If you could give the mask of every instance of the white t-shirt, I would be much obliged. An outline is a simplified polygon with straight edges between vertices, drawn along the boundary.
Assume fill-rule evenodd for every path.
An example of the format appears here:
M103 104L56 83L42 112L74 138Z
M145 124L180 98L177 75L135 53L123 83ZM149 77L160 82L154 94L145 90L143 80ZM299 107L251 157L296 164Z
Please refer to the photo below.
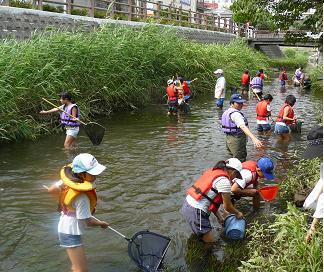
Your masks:
M73 201L72 206L76 209L76 213L75 216L73 216L65 215L62 211L60 218L58 226L58 232L66 234L78 235L82 235L85 228L85 223L80 220L90 218L92 215L90 209L90 201L86 194L82 193ZM56 187L60 187L63 183L61 180L56 183Z
M226 81L225 80L224 76L222 76L218 78L216 82L215 91L215 98L217 99L221 98L225 98Z
M233 112L230 117L233 122L234 122L236 126L240 128L245 125L245 122L243 117L241 113L237 112Z
M244 169L240 171L242 178L243 179L239 179L237 178L233 180L236 183L242 188L240 189L245 189L247 184L252 181L253 176L251 171L246 169ZM252 184L247 187L248 188L253 188L253 184Z
M257 118L257 124L269 124L270 122L269 123L269 119L267 116L266 120L258 120ZM267 111L270 112L271 111L271 107L268 103L267 107Z
M229 179L225 177L217 177L213 182L212 188L216 189L219 193L231 193L231 184ZM189 205L193 207L201 210L207 213L209 213L208 208L211 204L209 200L204 197L202 197L199 201L195 200L192 196L188 195L187 195L186 199ZM216 194L211 189L206 195L212 199L214 198Z

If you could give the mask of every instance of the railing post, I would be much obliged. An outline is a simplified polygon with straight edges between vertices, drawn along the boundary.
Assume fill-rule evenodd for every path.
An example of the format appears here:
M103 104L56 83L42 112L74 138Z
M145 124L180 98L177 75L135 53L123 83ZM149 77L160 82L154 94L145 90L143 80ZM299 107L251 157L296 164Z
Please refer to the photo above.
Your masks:
M205 29L208 30L208 15L206 14L204 15L205 25Z
M132 19L132 0L128 0L128 20L131 21Z
M161 15L161 1L158 1L157 4L157 19L160 19Z
M72 7L71 4L72 3L71 0L67 0L67 7L66 5L67 9L67 14L71 14Z
M38 9L41 10L43 9L43 1L42 0L38 0ZM9 1L8 0L8 2L9 2Z
M144 19L148 18L147 17L147 4L146 0L143 0L143 7L142 11Z
M230 33L234 33L233 25L233 21L230 19L229 18L229 23Z
M170 24L172 21L172 4L170 4L168 8L168 20Z
M191 15L192 17L191 9L189 9L188 12L188 17L189 27L193 26L191 24L192 20Z
M216 18L214 14L213 13L212 22L213 25L212 30L215 31L216 29Z
M89 0L90 4L89 11L89 15L90 17L94 17L94 0Z
M182 6L180 6L179 11L179 18L178 18L180 22L180 26L182 23Z
M110 18L113 19L114 18L115 10L115 2L116 1L112 0L111 5Z
M217 26L218 30L219 32L220 30L220 17L218 15L218 21L217 19L218 23L217 21L218 27Z

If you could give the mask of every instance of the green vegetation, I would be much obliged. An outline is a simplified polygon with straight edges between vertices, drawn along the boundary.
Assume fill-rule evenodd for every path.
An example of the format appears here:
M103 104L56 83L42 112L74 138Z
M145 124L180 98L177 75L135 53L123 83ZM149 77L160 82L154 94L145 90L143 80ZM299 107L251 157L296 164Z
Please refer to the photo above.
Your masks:
M53 12L58 13L63 13L64 11L64 10L63 6L55 6L48 4L44 4L43 7L43 11Z
M31 1L17 0L10 0L10 6L12 7L25 8L29 9L33 9L33 5Z
M321 271L323 263L322 258L323 235L321 226L318 227L313 239L310 244L306 244L304 240L308 227L306 212L298 210L295 206L289 204L287 213L276 215L276 221L272 224L255 224L249 231L249 235L252 239L248 243L247 248L250 258L246 261L242 261L242 265L238 271L270 271L268 272L283 271L291 272L298 271Z
M320 65L318 67L312 70L311 70L309 74L312 81L312 90L315 94L316 93L322 94L323 92L323 77L322 79L323 73L323 67L324 66ZM321 115L322 117L322 114Z
M307 51L303 50L297 50L290 48L286 48L288 49L283 49L283 52L285 56L284 58L272 59L271 58L270 63L271 67L276 67L281 68L279 67L284 67L289 70L292 70L297 68L301 65L305 67L307 66L307 65L309 54Z
M280 185L280 189L279 194L281 199L288 201L292 201L295 193L307 190L312 189L318 180L320 173L319 168L320 170L320 160L317 158L310 160L301 160L292 168L288 170L287 176Z
M25 138L33 138L52 130L48 117L42 117L37 113L42 109L49 109L48 105L42 103L41 98L46 97L57 101L59 93L63 90L68 90L72 92L81 108L83 119L89 115L106 115L115 110L135 105L140 106L149 102L153 96L156 100L163 96L167 78L183 73L186 78L199 78L194 88L201 92L213 90L215 80L213 71L218 68L224 68L229 85L235 85L236 80L240 77L243 69L255 70L261 67L268 67L267 58L263 55L250 49L242 41L237 41L227 46L221 45L206 45L182 39L176 36L173 29L163 29L153 26L135 29L127 27L107 25L101 29L90 33L74 33L56 32L46 33L24 41L8 40L0 43L0 108L1 115L0 122L0 137L4 140L17 140Z

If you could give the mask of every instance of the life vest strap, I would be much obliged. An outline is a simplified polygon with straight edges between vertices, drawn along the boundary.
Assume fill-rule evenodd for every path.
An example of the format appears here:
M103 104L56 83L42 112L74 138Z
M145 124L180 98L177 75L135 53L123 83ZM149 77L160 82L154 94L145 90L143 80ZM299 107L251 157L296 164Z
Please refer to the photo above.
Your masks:
M198 194L200 194L209 201L217 207L221 206L220 205L219 203L214 202L214 200L210 198L207 194L203 193L200 188L195 186L196 185L192 185L192 187L196 190L194 191ZM212 187L211 186L211 190L216 193L217 196L218 192L218 191Z

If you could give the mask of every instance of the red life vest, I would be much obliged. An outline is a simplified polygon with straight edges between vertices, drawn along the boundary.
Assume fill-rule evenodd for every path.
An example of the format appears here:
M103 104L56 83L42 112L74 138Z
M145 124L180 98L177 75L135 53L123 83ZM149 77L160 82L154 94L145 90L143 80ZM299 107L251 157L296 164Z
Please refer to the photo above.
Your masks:
M222 204L222 193L218 193L217 190L212 187L213 183L214 180L219 177L225 177L229 179L229 177L228 173L223 170L219 169L217 169L213 170L212 168L207 170L206 170L200 178L187 190L187 194L194 198L197 202L198 201L204 197L210 201L211 203L209 207L208 208L209 211L216 212L221 204ZM214 191L216 194L214 198L212 199L209 197L207 195L210 190Z
M184 96L190 95L190 90L189 85L187 81L183 81L182 85L184 94Z
M263 81L265 79L265 75L266 74L262 73L261 72L260 77Z
M169 102L171 100L176 100L177 98L177 97L174 87L176 87L172 84L169 86L168 86L166 90Z
M241 83L244 85L248 85L250 80L250 78L249 74L243 74L241 78Z
M271 113L267 110L267 106L271 103L268 103L268 102L264 100L257 103L256 107L257 120L267 120L267 118L270 114Z
M293 118L294 116L294 111L293 109L289 104L285 103L283 107L280 109L276 122L283 122L288 125L293 123L293 121L289 120L283 120L284 110L287 107L289 107L289 109L287 117L289 118Z
M249 170L252 174L252 180L246 184L246 188L252 184L256 184L258 180L259 177L256 170L257 166L257 162L253 161L246 161L242 163L242 169L244 169Z
M288 80L288 78L286 72L282 72L281 74L280 72L279 79L280 80Z

